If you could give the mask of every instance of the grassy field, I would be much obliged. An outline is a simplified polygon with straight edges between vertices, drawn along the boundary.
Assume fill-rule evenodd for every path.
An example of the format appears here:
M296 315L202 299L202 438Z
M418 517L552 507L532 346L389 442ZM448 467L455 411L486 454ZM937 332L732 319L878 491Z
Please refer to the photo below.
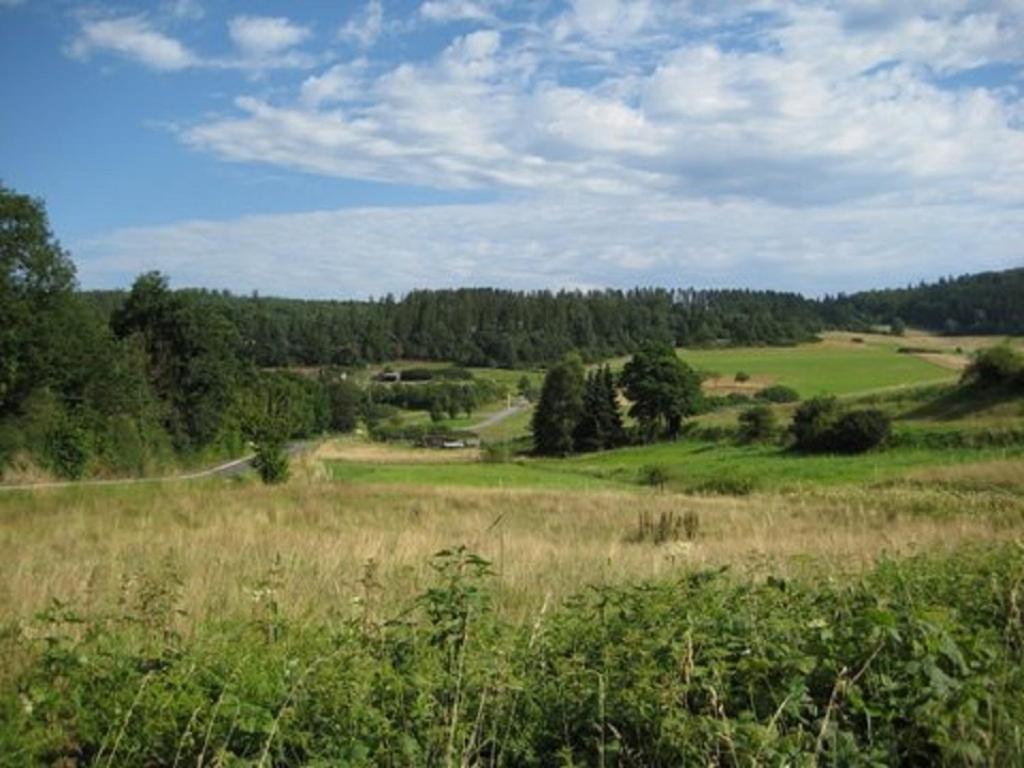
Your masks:
M573 457L485 463L486 450L434 451L349 438L326 441L296 461L288 484L265 487L249 476L182 483L94 486L0 493L0 654L0 765L609 765L1020 764L1024 756L1024 622L1024 448L900 447L853 457L797 456L778 446L687 440ZM956 376L954 369L896 352L890 340L835 340L789 350L702 351L725 374L728 365L811 392L830 389L891 412L900 430L943 432L1015 427L1024 419L1019 399L969 397L915 386ZM531 415L525 411L487 431L494 442L523 434ZM642 484L652 466L665 472L659 488ZM725 424L736 411L713 414Z
M756 490L797 491L810 486L867 485L897 479L913 470L1005 459L1024 460L1024 447L978 448L898 448L856 456L802 456L775 445L742 446L724 442L682 440L678 442L632 447L562 459L520 459L503 463L448 461L459 457L427 451L424 461L410 462L401 450L390 460L387 448L375 453L373 461L347 460L345 450L334 451L326 464L333 479L352 484L458 487L559 489L569 491L637 487L646 469L655 466L664 471L668 490L710 494L749 493Z
M956 379L955 372L922 356L901 354L889 343L867 342L860 344L834 339L817 343L788 348L754 348L711 350L679 350L680 357L698 370L715 373L732 380L737 372L745 372L752 378L754 389L773 384L780 384L792 387L805 397L821 394L847 395L894 387L919 385Z

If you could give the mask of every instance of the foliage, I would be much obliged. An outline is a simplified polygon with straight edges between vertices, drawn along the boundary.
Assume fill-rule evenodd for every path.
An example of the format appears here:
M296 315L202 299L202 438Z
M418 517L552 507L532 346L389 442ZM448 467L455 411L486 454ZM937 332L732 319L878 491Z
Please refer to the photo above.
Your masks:
M0 184L0 416L16 411L31 389L47 380L61 362L54 353L64 349L63 328L52 320L65 314L73 298L75 275L74 266L51 232L42 201L18 194Z
M361 616L326 624L277 618L269 634L266 619L206 625L186 638L172 630L178 592L172 565L143 579L121 616L86 616L56 601L18 641L32 647L31 662L0 695L0 752L15 764L113 764L127 766L218 763L261 765L718 765L1019 765L1024 758L1019 726L1024 717L1024 631L1019 608L1024 554L1018 546L992 550L883 562L862 577L741 579L719 570L687 570L677 580L592 588L524 625L503 622L492 609L489 563L461 548L440 553L434 563L436 578L411 608L384 622Z
M877 409L858 409L843 414L834 425L830 435L831 449L837 452L852 454L866 452L882 444L889 438L891 431L891 419L886 413Z
M624 365L620 379L626 395L632 402L629 414L637 420L644 440L649 442L662 434L673 439L679 435L683 418L696 412L700 399L700 379L697 373L679 358L668 345L647 344Z
M78 423L71 419L64 419L56 428L47 435L45 456L50 467L58 476L67 479L79 479L85 474L92 455L91 435Z
M774 411L766 405L757 405L743 411L738 417L739 427L739 437L742 442L754 442L772 440L777 434L777 419Z
M962 380L965 384L983 387L1016 387L1024 392L1024 354L1005 343L979 350L963 373Z
M362 390L354 383L345 378L325 372L321 380L325 389L329 412L327 427L334 432L347 433L354 431L358 425L360 411L363 395Z
M987 272L953 278L943 278L932 284L921 283L907 288L868 291L846 296L827 298L821 303L822 320L826 325L854 329L892 322L897 318L916 327L951 334L1024 334L1024 312L1019 297L1024 294L1024 267L997 272Z
M287 481L289 474L289 458L283 441L268 436L257 439L254 444L255 456L253 460L253 465L262 481L266 484L277 484Z
M638 481L642 485L663 489L669 478L668 470L662 465L658 464L649 464L641 467L638 476Z
M807 452L862 453L880 445L889 437L891 430L891 419L885 412L877 409L844 410L834 397L819 397L804 402L795 411L790 429L796 450Z
M563 456L572 453L575 447L574 432L584 412L584 376L582 362L578 355L569 355L561 362L551 367L545 376L538 402L532 418L531 426L533 437L534 451L540 455Z
M574 448L578 452L584 452L608 449L624 445L627 441L627 436L623 425L618 403L618 397L613 375L608 365L588 373L584 386L582 411L573 431Z
M783 385L773 385L762 389L755 394L757 398L768 402L777 403L786 403L797 402L801 399L799 393L791 387Z
M523 374L519 379L517 383L517 394L529 402L533 402L537 399L538 393L533 381L530 376Z
M794 441L794 447L798 450L808 452L827 452L831 450L832 431L842 412L838 400L831 396L812 398L801 403L794 412L790 428L790 432Z
M238 339L229 321L211 306L206 306L184 294L170 291L166 277L157 272L150 272L137 278L125 301L111 317L111 327L118 339L137 337L146 353L148 378L155 393L166 405L165 425L180 450L197 450L212 444L221 432L233 400L241 372L238 353Z

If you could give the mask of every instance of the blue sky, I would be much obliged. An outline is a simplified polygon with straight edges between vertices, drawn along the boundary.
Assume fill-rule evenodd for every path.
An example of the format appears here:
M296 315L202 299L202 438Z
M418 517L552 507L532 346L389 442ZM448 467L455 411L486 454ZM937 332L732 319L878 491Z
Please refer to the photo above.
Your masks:
M739 0L727 3L693 0L368 0L305 2L169 0L142 3L0 0L0 181L45 199L56 232L75 258L83 287L127 286L139 272L160 268L174 283L293 296L354 297L458 284L542 288L651 285L772 287L821 294L1024 264L1024 5L1018 0Z

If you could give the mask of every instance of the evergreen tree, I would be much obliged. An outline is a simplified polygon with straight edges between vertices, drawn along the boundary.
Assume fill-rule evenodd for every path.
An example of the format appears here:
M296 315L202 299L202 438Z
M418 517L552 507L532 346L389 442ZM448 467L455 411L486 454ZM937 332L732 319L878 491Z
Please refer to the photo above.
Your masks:
M696 412L700 397L700 379L697 373L677 356L672 346L660 344L647 344L639 350L625 366L620 379L627 396L632 402L630 413L638 422L644 439L649 442L662 433L673 439L679 435L683 418Z
M619 408L613 374L608 366L588 373L584 389L583 411L574 431L574 441L575 449L581 452L601 450L619 446L625 442L625 433Z
M566 455L574 450L574 432L583 412L584 378L582 359L576 354L570 354L561 362L550 368L545 377L537 406L532 419L533 444L535 452L542 455Z

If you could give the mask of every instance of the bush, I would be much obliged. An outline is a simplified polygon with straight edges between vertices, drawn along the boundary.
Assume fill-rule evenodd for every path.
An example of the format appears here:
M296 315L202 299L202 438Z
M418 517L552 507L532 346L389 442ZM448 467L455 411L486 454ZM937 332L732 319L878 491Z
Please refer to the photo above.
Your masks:
M85 475L92 455L92 441L90 433L81 426L71 421L65 420L47 436L45 456L48 467L65 479L79 479Z
M842 414L838 401L833 397L828 397L816 397L802 403L794 413L790 431L794 439L794 447L798 450L808 452L822 452L831 450L830 445L831 431Z
M276 484L285 482L289 475L289 460L283 441L265 439L256 443L255 448L256 455L253 461L253 465L264 484Z
M1006 343L978 351L972 361L965 370L962 379L965 384L985 387L1006 386L1013 386L1024 389L1024 355Z
M410 368L399 371L402 382L415 382L430 381L435 377L436 371L432 369L422 368Z
M669 478L667 469L661 465L646 465L640 468L639 477L639 484L663 489Z
M776 403L788 403L800 401L800 394L794 389L784 385L772 385L757 392L755 396L759 399L769 402Z
M734 378L735 382L741 383L746 382L750 380L750 375L744 371L740 371L736 373Z
M834 397L820 397L804 402L795 412L790 430L794 440L794 449L814 453L830 452L839 453L860 453L873 449L886 441L891 434L891 421L888 415L878 409L867 409L844 411Z
M777 420L774 411L766 405L757 405L742 412L738 417L739 425L739 437L742 442L750 442L771 440L777 432Z
M862 453L879 446L889 438L891 431L891 421L888 415L878 409L865 409L852 411L841 416L828 435L832 450L843 453Z

